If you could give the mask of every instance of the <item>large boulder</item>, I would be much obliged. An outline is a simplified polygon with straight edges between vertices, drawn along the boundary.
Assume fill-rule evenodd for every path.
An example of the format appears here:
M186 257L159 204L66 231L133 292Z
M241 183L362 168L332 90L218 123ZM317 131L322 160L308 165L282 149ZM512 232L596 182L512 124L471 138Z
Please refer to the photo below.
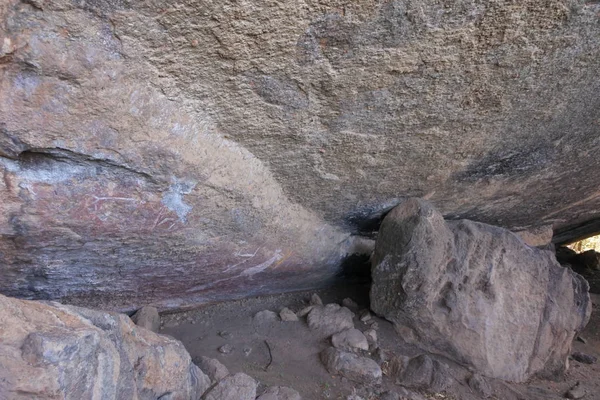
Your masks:
M583 278L558 264L553 253L528 246L517 236L508 230L466 220L448 221L427 202L416 199L408 199L395 208L385 217L377 240L372 269L371 307L377 313L399 325L406 338L414 337L422 347L431 352L445 355L476 370L486 376L521 382L534 375L549 376L565 370L573 338L588 322L591 310L587 284Z
M13 400L72 400L95 399L144 400L164 399L177 400L198 400L210 385L210 380L192 361L181 342L136 326L126 315L96 311L53 303L45 303L13 299L0 295L0 399Z

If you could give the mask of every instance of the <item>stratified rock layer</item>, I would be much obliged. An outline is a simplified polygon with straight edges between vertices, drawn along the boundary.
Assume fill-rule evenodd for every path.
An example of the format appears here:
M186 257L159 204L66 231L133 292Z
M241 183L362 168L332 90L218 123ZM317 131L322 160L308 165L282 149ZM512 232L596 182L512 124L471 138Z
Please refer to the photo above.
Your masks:
M0 293L34 299L59 299L73 304L132 310L148 304L164 309L217 300L322 286L335 277L349 246L346 240L351 233L373 233L382 214L405 196L427 196L447 215L471 218L519 230L551 224L561 231L599 217L600 114L600 3L581 0L524 0L519 2L410 0L385 2L324 0L274 1L171 0L159 1L89 0L2 0L0 10ZM561 235L564 240L581 230Z
M574 335L586 325L591 313L588 285L582 277L560 266L551 252L529 247L516 235L504 229L466 220L448 221L427 202L410 198L392 210L384 220L377 240L372 269L371 309L402 327L399 331L411 330L419 345L434 353L442 354L470 366L483 375L521 382L534 375L550 376L565 370Z
M174 400L198 400L210 385L210 380L191 360L182 343L169 337L158 335L144 328L136 327L126 315L97 311L54 303L45 303L13 299L0 295L0 398L10 400L42 399L47 400L117 399L130 400L140 400L166 398Z

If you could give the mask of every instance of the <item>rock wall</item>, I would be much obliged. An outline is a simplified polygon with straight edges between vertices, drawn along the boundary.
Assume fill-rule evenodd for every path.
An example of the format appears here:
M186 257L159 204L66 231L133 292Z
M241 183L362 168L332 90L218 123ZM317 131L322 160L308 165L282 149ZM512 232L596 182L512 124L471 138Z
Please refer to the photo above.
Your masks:
M376 228L382 213L406 196L426 196L448 217L465 217L521 230L531 226L552 224L561 232L596 219L600 205L598 166L599 129L600 4L567 0L507 2L497 1L304 1L116 0L7 0L0 4L0 228L0 293L28 298L49 299L122 310L152 302L165 309L201 302L324 285L335 276L345 255L352 252L351 234L367 234Z

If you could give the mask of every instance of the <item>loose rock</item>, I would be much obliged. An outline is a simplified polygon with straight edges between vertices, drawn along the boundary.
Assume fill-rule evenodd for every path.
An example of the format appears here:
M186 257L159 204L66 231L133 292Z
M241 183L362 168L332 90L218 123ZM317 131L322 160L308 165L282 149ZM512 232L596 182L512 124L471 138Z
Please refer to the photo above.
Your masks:
M254 323L259 325L262 324L269 324L271 323L279 320L279 316L275 312L268 310L264 310L259 312L255 315L253 319Z
M218 351L223 354L229 354L234 351L232 350L234 349L232 345L228 344L225 344L218 348Z
M279 386L272 386L267 388L264 393L257 398L257 400L302 400L300 394L295 390L287 387Z
M396 378L397 383L407 387L418 389L426 389L436 391L441 391L446 389L451 383L451 379L448 372L448 366L426 354L425 354L407 360L403 357L395 357L396 363L391 369L393 374Z
M368 340L362 332L358 330L353 328L354 329L348 329L333 335L331 338L332 345L336 348L343 350L352 351L359 349L367 351L369 348Z
M159 331L160 327L160 317L158 311L155 307L146 306L138 310L131 318L136 325L149 330L155 333Z
M288 308L284 308L280 311L279 315L282 321L290 322L294 322L299 320L298 316L292 311Z
M331 347L320 353L321 360L329 372L333 374L338 374L351 380L359 383L370 384L378 384L381 382L382 372L378 364L368 358L359 356L355 354L341 351Z
M255 400L256 396L256 391L257 385L256 381L249 376L243 373L236 373L238 374L228 376L220 381L205 395L204 400Z
M14 299L0 295L0 320L2 335L0 349L0 398L5 399L134 399L136 393L143 393L146 398L156 399L167 393L178 399L199 399L210 385L210 379L194 364L181 342L166 336L159 335L133 324L130 318L123 314L104 312L54 303L44 303Z
M198 366L209 378L212 384L213 384L230 374L227 367L220 362L218 360L203 356L201 356L198 360L194 360Z
M320 297L315 293L313 293L311 297L310 302L309 304L315 306L323 306L323 303Z
M579 352L575 352L570 356L576 361L586 364L593 364L597 362L597 357L587 354Z
M308 315L307 319L309 327L314 330L318 331L325 336L329 336L347 329L351 329L354 328L353 318L354 314L348 309L337 304L329 304L325 306L315 306Z
M585 397L586 393L586 392L579 382L577 382L577 384L572 387L565 395L568 399L581 399Z
M375 344L377 341L377 334L376 330L371 328L371 329L366 330L364 333L364 335L369 343L371 344Z
M301 318L304 317L310 313L315 306L310 305L310 306L305 307L299 311L298 310L297 316Z
M364 323L366 323L370 321L372 317L369 311L367 310L363 310L360 314L359 320Z
M469 365L483 375L521 382L534 375L548 376L564 371L573 338L587 324L591 311L588 285L582 277L559 265L551 252L530 247L508 230L467 220L447 221L429 203L416 199L408 199L388 213L381 226L373 258L371 296L371 309L398 325L404 325L413 330L420 345L431 352L444 355ZM512 326L519 325L519 334L515 335Z

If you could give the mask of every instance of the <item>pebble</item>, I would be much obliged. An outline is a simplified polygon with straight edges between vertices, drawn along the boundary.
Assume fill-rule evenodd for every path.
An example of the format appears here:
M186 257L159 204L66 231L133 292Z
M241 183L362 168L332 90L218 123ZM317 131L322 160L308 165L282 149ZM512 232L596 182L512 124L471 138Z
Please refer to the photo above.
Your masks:
M361 322L366 323L372 319L370 312L368 310L364 310L360 313L360 317L359 318Z
M566 394L565 396L570 399L581 399L585 397L586 393L582 386L581 387L580 382L577 382Z
M226 344L218 348L218 350L220 353L227 354L231 353L233 350L233 346L229 344Z
M304 317L310 313L315 306L314 306L311 305L304 308L299 311L298 310L297 316L301 318Z

